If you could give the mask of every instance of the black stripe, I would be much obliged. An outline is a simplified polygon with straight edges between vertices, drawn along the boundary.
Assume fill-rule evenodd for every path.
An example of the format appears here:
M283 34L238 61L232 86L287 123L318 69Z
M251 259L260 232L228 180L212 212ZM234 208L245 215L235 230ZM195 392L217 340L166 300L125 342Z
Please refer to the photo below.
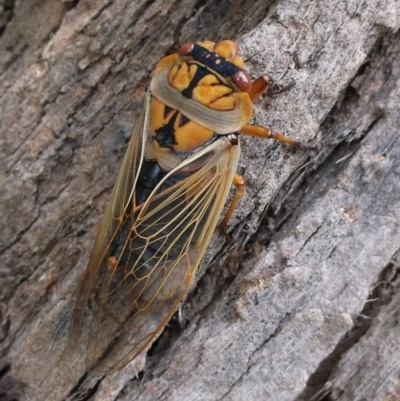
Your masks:
M168 122L168 123L158 129L155 130L156 137L155 138L159 145L164 148L168 148L172 149L177 143L175 139L174 130L174 126L177 116L179 112L177 110L172 116Z
M181 127L185 125L191 121L190 119L185 116L186 115L181 114L180 123L179 122L179 127Z
M199 66L198 67L195 74L188 87L182 91L183 95L188 98L192 98L192 94L194 89L198 86L199 81L206 76L210 74L210 70L209 72L206 68Z
M166 119L168 115L168 114L174 109L166 105L164 105L164 119Z

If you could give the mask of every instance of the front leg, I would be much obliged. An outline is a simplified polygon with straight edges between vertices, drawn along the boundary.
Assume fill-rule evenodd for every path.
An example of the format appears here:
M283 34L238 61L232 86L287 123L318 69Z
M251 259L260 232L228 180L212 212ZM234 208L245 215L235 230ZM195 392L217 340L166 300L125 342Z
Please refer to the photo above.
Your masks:
M287 91L295 85L295 81L293 79L289 84L285 86L281 86L273 83L272 79L265 76L261 76L255 80L252 84L249 94L250 98L253 103L258 100L258 99L264 92L269 98Z
M310 150L315 150L318 149L314 146L309 145L295 140L280 133L276 133L272 132L269 128L260 126L252 125L247 125L242 128L240 132L244 135L253 136L268 139L273 139L278 141L283 142L295 147Z
M273 81L266 76L261 76L255 80L252 84L249 94L250 98L253 103L260 97L262 93L266 92L271 85Z

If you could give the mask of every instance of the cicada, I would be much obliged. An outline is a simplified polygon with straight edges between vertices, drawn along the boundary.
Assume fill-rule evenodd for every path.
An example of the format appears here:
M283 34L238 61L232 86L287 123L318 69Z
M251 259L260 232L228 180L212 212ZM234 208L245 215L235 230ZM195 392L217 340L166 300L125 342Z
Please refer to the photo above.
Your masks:
M156 68L148 90L144 94L143 109L133 133L108 205L101 223L89 261L81 281L70 325L69 344L74 347L82 330L87 304L91 310L92 320L88 341L87 368L100 372L112 372L120 369L146 349L158 336L179 306L191 286L197 270L217 225L232 184L237 187L237 191L221 223L224 231L244 189L244 181L236 172L239 158L241 134L274 139L307 149L313 148L265 128L248 124L253 112L253 102L268 88L269 80L262 76L253 82L248 74L235 42L227 40L216 43L208 41L183 44L177 53L161 59Z

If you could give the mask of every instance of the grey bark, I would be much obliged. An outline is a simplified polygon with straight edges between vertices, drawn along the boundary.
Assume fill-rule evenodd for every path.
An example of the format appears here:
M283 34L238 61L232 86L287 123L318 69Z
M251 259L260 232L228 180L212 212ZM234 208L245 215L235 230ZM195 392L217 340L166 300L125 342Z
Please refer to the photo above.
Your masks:
M397 0L301 1L157 1L34 1L2 3L0 50L1 207L0 324L0 399L5 400L257 400L398 400L400 392L399 270L400 266L400 36L400 4ZM237 39L252 77L267 73L283 84L295 80L295 88L273 99L264 99L256 105L253 122L318 145L318 152L294 151L278 143L245 137L239 171L247 180L246 192L230 225L232 245L215 235L195 286L182 306L183 321L175 317L148 354L135 360L123 371L101 378L85 374L83 343L74 361L59 360L66 343L69 314L99 221L117 173L124 149L140 110L141 96L157 60L187 40L204 40Z

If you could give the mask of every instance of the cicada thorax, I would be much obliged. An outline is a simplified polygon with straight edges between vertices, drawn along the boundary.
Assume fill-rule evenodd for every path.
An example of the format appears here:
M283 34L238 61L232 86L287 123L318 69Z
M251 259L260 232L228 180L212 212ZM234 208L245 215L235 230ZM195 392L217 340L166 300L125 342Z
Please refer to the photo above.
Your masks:
M151 85L151 95L149 127L150 134L146 143L144 163L140 175L136 195L136 204L141 204L165 175L190 157L217 140L221 135L236 134L250 119L252 112L252 103L247 92L251 89L251 80L244 68L244 61L238 56L238 46L232 41L224 41L217 43L207 41L195 44L190 42L182 45L178 53L163 58L157 66ZM208 153L184 168L164 183L160 190L165 190L167 185L171 186L198 170L208 160L212 157L212 152Z

